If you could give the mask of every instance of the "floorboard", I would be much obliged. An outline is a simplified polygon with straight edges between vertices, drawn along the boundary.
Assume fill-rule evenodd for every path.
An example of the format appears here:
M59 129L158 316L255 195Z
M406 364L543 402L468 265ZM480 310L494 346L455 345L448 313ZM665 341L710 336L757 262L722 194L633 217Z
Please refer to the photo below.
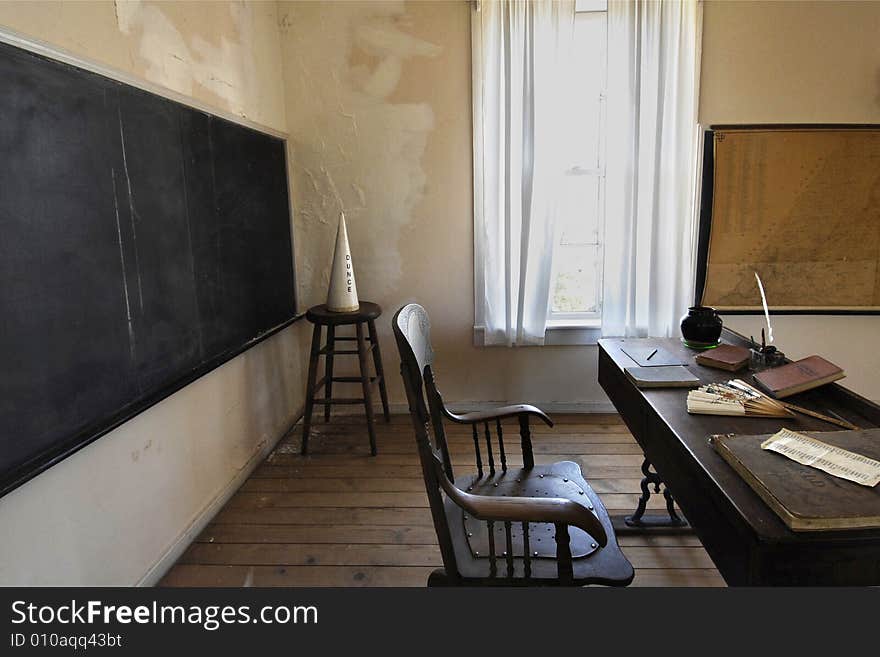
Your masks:
M369 457L364 419L354 415L334 416L329 424L322 423L317 410L309 457L300 457L301 424L269 455L162 579L163 586L424 586L429 573L441 563L408 415L394 415L390 423L377 422L378 457ZM618 416L607 414L554 416L555 427L533 430L535 458L540 464L569 459L577 462L611 514L631 512L639 495L641 452ZM619 536L621 547L636 568L635 586L725 586L723 581L696 536L634 536ZM472 470L473 438L467 427L451 427L449 439L452 462ZM505 426L509 467L522 465L515 439L517 426ZM652 496L649 508L664 509L663 496Z

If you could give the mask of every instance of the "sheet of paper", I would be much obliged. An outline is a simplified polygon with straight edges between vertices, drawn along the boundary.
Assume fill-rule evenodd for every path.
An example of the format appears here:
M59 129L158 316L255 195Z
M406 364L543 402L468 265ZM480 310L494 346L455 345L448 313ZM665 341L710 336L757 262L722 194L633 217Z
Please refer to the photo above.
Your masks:
M804 465L814 467L834 476L852 481L865 486L872 487L880 483L880 462L870 458L831 445L794 431L783 429L760 444L763 449L776 452Z

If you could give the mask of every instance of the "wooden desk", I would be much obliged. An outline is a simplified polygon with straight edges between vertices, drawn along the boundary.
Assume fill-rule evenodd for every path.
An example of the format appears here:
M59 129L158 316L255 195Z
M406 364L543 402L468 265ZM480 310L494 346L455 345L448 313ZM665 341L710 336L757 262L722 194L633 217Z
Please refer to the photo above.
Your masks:
M759 434L774 433L784 426L796 430L833 431L841 428L800 414L791 419L726 417L688 414L686 410L687 389L639 389L625 376L622 367L636 365L620 348L626 345L657 346L682 356L691 371L707 383L739 378L750 381L752 372L743 370L736 374L697 365L693 360L695 352L684 347L678 339L600 339L598 380L662 479L666 484L729 585L880 585L880 530L793 533L722 458L707 441L709 435L720 433ZM790 397L792 403L822 412L831 410L862 428L880 427L880 407L835 384ZM729 343L746 345L748 341L726 329L722 338Z

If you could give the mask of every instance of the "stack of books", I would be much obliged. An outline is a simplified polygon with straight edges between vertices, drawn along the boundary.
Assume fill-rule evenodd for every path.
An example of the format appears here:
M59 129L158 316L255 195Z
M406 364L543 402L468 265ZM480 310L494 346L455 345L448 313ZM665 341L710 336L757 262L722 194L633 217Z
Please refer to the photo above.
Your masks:
M689 391L687 399L687 412L694 414L702 414L736 416L776 417L789 417L795 415L781 403L762 393L753 387L737 378L726 383L715 383L702 386L695 390Z

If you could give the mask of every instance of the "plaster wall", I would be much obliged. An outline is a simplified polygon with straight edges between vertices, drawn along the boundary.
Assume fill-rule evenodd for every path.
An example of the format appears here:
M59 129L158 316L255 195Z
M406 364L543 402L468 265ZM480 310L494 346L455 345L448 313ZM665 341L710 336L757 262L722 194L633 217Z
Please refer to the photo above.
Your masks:
M735 123L880 123L880 2L723 2L705 2L699 121L704 125ZM844 368L848 376L840 383L871 400L880 401L880 356L874 346L880 333L880 316L780 316L773 319L775 342L789 357L799 358L818 353ZM726 324L746 335L759 335L762 316L727 316Z

